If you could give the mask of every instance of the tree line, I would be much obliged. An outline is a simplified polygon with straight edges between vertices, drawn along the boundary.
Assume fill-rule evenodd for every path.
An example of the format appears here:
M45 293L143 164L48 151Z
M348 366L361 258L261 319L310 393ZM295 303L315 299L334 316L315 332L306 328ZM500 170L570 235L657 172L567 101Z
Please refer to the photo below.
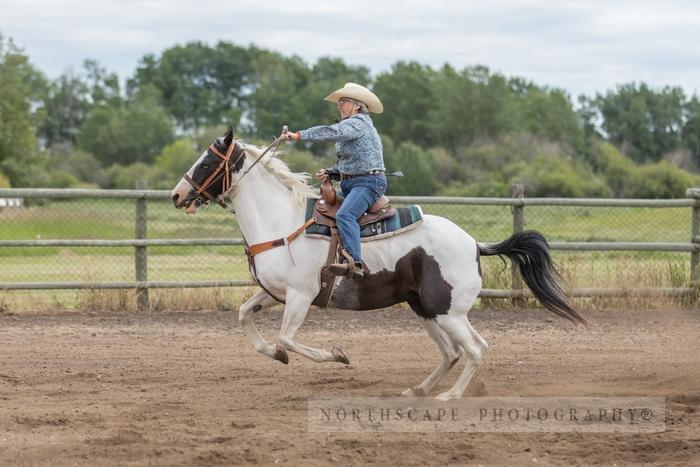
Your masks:
M627 83L593 96L578 96L575 100L564 91L494 72L481 65L457 69L447 64L437 69L414 62L398 61L389 70L373 76L367 67L349 64L338 58L324 57L313 63L254 46L244 47L224 41L211 45L195 41L142 57L133 75L123 81L93 60L86 60L81 68L49 80L10 39L0 38L0 186L133 188L136 179L146 179L152 188L170 188L206 146L229 125L242 139L262 146L278 134L285 123L293 130L334 121L335 108L321 98L348 81L369 85L385 104L385 113L373 117L384 144L387 169L403 171L406 177L390 181L390 194L477 196L509 196L511 183L524 183L527 196L573 196L678 197L700 180L700 101L677 87L652 88L643 83ZM287 145L283 156L294 170L311 172L334 162L332 144Z

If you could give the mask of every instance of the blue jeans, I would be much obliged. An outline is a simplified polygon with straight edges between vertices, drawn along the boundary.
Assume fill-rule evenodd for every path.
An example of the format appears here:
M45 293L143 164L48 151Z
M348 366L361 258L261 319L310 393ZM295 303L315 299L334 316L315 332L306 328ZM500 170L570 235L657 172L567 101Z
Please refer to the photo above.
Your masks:
M345 198L336 216L337 225L344 247L353 258L355 262L361 262L360 229L357 219L373 204L383 196L387 189L387 178L383 175L365 175L343 180L340 185Z

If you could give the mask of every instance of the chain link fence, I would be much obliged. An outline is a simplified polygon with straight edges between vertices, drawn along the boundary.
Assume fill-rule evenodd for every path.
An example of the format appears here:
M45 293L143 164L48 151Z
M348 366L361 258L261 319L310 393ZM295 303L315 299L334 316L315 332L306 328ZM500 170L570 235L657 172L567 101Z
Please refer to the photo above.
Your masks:
M201 210L197 215L189 216L173 208L167 192L128 190L0 190L0 198L23 198L22 205L0 206L0 289L27 288L52 288L31 285L53 283L93 285L127 283L143 282L214 281L244 284L250 281L246 258L241 241L241 235L234 214L215 205ZM639 201L641 205L625 205L625 200L591 200L591 204L568 205L572 200L548 200L524 199L518 204L517 200L422 198L396 197L394 205L420 204L424 213L443 216L453 221L480 242L490 243L505 240L514 231L514 211L521 210L523 228L538 230L552 243L554 257L571 288L688 288L694 285L691 264L697 254L693 227L696 202L694 198L679 200ZM484 287L490 289L509 289L512 285L509 271L498 258L484 258ZM596 241L604 246L600 251L572 250L569 245ZM139 199L146 222L138 236L137 214ZM147 265L139 276L138 249L147 254ZM626 248L604 247L610 244L626 245L637 242L637 247ZM196 244L217 238L228 244ZM651 242L661 246L657 248L639 246ZM149 242L134 243L139 236Z

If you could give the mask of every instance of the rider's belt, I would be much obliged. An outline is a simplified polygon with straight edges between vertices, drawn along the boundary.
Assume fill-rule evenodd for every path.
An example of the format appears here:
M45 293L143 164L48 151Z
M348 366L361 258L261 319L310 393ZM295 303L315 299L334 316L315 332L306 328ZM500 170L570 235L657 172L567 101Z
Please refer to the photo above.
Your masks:
M340 176L341 180L350 179L362 176L368 176L366 175L375 176L383 175L386 173L382 170L375 170L370 172L361 174L345 174L341 173Z

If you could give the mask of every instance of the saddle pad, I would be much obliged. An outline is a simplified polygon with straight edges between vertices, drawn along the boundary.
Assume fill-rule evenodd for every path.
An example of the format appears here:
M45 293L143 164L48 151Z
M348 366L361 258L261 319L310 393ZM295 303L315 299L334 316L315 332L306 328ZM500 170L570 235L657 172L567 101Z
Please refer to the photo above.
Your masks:
M361 231L361 238L373 237L378 235L396 231L423 220L423 216L421 208L417 205L412 205L405 207L397 208L394 216L372 223L362 226ZM312 234L330 236L330 229L326 226L315 224L311 224L305 231L306 234ZM317 199L309 199L307 202L306 219L310 218L313 214L313 209Z

